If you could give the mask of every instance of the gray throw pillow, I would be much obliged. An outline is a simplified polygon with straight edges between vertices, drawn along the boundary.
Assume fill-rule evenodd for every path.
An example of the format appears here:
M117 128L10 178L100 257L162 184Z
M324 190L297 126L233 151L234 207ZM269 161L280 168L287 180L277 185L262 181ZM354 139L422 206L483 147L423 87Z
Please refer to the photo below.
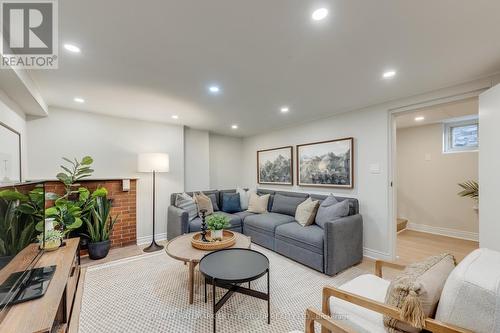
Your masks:
M214 213L216 211L219 211L219 207L218 207L216 195L213 193L211 194L208 195L208 196L211 200L212 205Z
M189 221L191 221L198 216L197 206L194 199L186 193L181 193L183 194L177 194L177 196L175 202L175 206L182 209L188 211Z
M295 216L297 206L303 202L308 198L302 197L287 196L280 194L275 194L273 202L271 212L289 215L291 216Z
M327 222L336 220L336 219L350 215L349 214L349 201L345 200L340 202L332 195L328 196L321 204L318 209L316 216L315 223L324 229L324 226Z

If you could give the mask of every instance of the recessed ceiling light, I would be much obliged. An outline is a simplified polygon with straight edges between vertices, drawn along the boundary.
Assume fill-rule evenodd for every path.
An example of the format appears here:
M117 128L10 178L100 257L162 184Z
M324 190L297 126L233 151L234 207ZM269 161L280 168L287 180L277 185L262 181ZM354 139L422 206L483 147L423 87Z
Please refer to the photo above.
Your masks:
M238 129L238 125L234 124L230 127L233 129Z
M78 103L84 103L85 101L83 98L79 97L75 97L73 100Z
M280 111L283 113L285 113L289 112L289 107L285 106L281 107Z
M383 73L383 77L384 79L388 79L392 78L396 76L396 71L394 70L389 70L391 71L387 71Z
M321 8L314 10L311 17L312 17L313 20L318 21L325 19L328 15L329 12L327 8Z
M413 120L418 121L422 121L426 118L422 116L418 116Z
M210 87L209 85L209 89L208 87L210 93L214 94L218 94L220 91L220 87L216 85L211 85Z
M171 118L174 119L179 119L179 116L177 115L172 115Z
M81 50L78 46L71 44L64 44L64 48L69 51L75 53L80 53L81 51Z

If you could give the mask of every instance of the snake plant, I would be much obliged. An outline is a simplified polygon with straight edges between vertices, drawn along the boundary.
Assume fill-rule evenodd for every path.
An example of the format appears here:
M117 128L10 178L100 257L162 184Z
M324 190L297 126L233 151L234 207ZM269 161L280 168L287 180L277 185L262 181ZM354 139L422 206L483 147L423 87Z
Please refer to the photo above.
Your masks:
M85 218L88 234L86 235L91 243L96 243L105 241L109 240L114 225L117 221L119 216L111 217L111 200L104 196L96 196L94 205L92 208L90 216Z

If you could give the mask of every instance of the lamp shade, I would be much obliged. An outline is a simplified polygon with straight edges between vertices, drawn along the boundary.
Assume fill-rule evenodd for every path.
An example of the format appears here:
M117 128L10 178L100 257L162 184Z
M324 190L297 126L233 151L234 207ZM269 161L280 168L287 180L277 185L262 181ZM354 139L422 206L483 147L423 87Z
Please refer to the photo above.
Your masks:
M169 155L165 153L143 153L138 155L138 172L169 172Z

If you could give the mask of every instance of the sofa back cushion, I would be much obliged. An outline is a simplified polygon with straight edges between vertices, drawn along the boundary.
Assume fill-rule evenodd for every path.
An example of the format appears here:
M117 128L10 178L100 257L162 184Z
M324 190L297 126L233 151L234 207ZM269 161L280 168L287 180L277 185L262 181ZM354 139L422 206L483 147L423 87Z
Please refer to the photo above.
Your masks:
M274 197L271 212L289 215L294 217L296 212L297 207L300 203L304 202L309 195L304 194L300 196L293 196L285 195L278 193Z
M455 260L453 256L449 254L443 254L428 258L422 262L408 265L404 271L395 279L390 284L386 294L385 303L401 309L401 318L412 324L410 325L405 322L386 316L384 318L384 325L388 328L389 332L420 332L425 325L425 318L434 316L443 288L448 277L455 267Z
M238 193L222 193L222 211L228 213L234 213L239 212L241 211L240 200L240 194Z
M221 210L219 208L218 201L217 197L219 197L214 193L210 193L212 194L208 194L209 199L210 198L212 204L213 212Z
M316 214L315 223L324 229L326 223L349 215L349 207L350 203L346 200L340 202L332 195L328 196L320 205Z

